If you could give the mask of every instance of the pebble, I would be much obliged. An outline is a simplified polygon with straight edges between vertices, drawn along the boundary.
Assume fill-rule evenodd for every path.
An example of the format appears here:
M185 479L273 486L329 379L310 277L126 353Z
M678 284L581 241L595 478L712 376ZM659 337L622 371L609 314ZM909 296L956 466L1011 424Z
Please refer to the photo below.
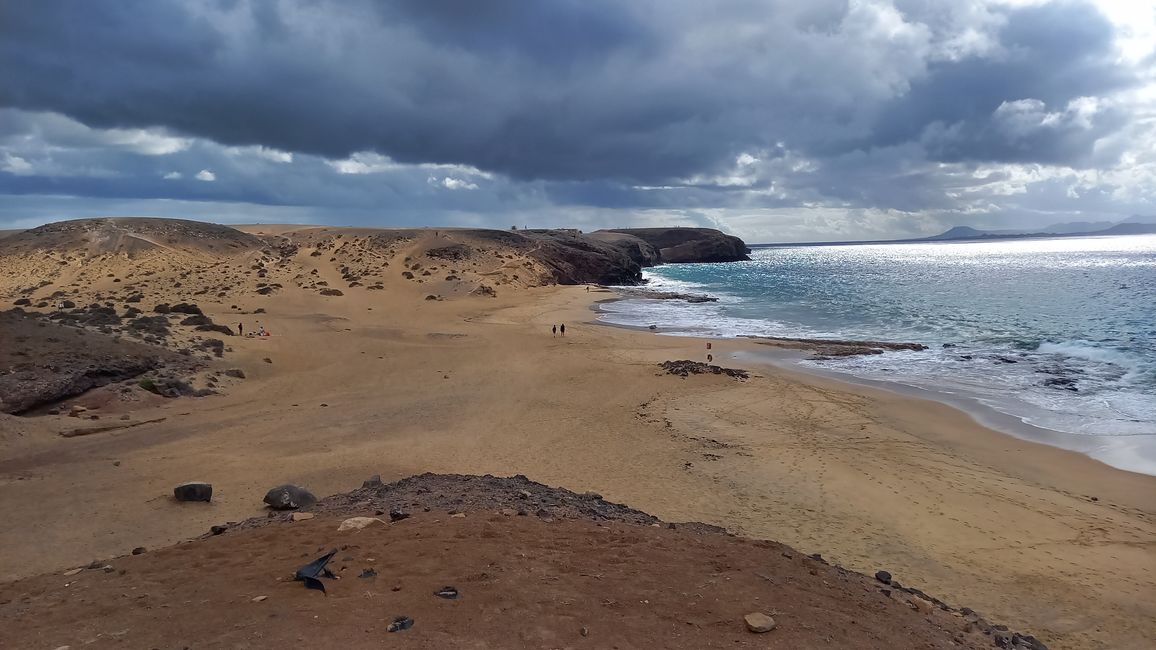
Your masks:
M315 517L315 513L303 512L294 512L291 516L292 521L297 522L311 519Z
M262 595L252 598L252 602L262 602L264 601L269 597L265 595Z
M745 615L744 620L749 630L754 633L763 633L771 631L776 627L776 623L773 618L763 613L756 612Z
M81 568L75 568L77 569L72 569L63 573L62 575L65 576L71 576L79 574L83 569Z
M369 526L377 524L386 524L380 519L369 517L354 517L345 520L339 525L338 532L343 532L351 530L361 530Z
M143 554L147 551L145 547L135 547L132 551L132 555L138 555Z
M875 572L875 578L880 582L886 584L891 584L892 578L891 574L889 572L882 570Z
M395 632L408 629L413 626L414 622L412 619L406 616L399 616L388 626L387 631L390 632Z
M466 513L462 512L458 512L460 513L455 513L451 515L451 518L466 518Z

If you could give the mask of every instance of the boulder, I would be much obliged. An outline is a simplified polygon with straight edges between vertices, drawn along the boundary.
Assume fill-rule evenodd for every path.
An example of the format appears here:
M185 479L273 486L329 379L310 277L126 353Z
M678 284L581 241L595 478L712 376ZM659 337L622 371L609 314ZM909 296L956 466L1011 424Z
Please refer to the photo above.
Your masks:
M203 482L187 482L176 486L174 489L174 496L176 500L184 502L193 501L210 502L211 500L213 489L211 484Z
M269 507L275 510L290 510L308 507L316 503L317 499L314 495L304 488L290 484L286 484L274 488L268 491L263 500Z
M880 570L875 573L875 578L880 582L884 584L891 584L892 580L892 577L890 573L884 570Z

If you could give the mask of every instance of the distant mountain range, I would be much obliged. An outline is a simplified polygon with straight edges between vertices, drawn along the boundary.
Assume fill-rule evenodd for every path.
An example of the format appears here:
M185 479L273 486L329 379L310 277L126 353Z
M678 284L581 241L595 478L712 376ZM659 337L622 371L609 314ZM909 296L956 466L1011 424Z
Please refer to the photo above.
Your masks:
M941 241L983 241L995 239L1045 238L1054 237L1100 236L1156 234L1156 215L1134 215L1119 222L1103 221L1087 221L1058 223L1037 229L1015 230L1011 229L983 230L968 226L956 226L942 233L928 237L887 240L866 240L786 243L780 244L750 244L751 248L790 246L813 246L902 243Z
M956 226L938 235L905 241L932 241L1044 237L1067 236L1097 236L1151 234L1156 234L1156 216L1135 215L1119 222L1100 221L1090 222L1070 222L1053 224L1039 229L1017 230L1004 229L996 230L982 230L967 226Z

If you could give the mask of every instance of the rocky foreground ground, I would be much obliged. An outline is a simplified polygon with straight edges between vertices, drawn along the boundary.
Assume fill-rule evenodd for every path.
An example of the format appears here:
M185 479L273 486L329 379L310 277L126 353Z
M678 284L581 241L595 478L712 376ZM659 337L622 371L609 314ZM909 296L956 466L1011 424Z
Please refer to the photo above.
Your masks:
M969 609L957 610L882 573L870 578L774 542L743 539L711 526L665 523L647 514L585 494L545 486L525 479L426 474L386 485L372 479L359 490L325 499L308 509L217 527L203 538L162 549L137 549L134 554L4 585L0 592L0 626L4 648L287 648L658 648L1043 648L1037 641L989 624ZM334 550L323 592L293 578L298 569ZM210 503L173 503L173 508L210 508ZM361 516L356 528L342 522Z

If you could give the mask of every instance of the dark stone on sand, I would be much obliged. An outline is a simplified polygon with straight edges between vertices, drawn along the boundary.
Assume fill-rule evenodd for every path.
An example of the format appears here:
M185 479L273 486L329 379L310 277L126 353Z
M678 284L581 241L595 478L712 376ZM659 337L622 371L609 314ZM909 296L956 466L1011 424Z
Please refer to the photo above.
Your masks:
M31 301L27 298L21 298L16 300L13 304L17 306L31 306Z
M289 510L308 507L316 503L316 497L307 490L301 487L289 484L285 484L274 488L268 491L263 500L271 508L275 510Z
M132 555L140 555L145 553L147 548L143 547L136 547L131 551Z
M399 521L410 517L410 514L399 509L394 509L389 512L389 517L391 522Z
M242 379L247 378L243 370L239 368L231 368L224 371L225 375L230 377Z
M380 475L374 475L368 479L363 481L362 488L367 488L379 486L383 485Z
M169 311L176 313L182 313L192 315L203 315L202 310L197 305L189 303L185 303L181 302L171 306Z
M210 529L211 535L220 535L228 530L228 525L213 525Z
M407 616L399 616L394 619L387 628L387 632L396 632L405 630L411 628L414 623L413 619Z
M892 577L890 573L884 570L880 570L875 573L875 578L880 582L886 584L891 584Z
M211 319L203 315L192 315L180 321L179 325L188 326L193 326L212 325L213 323Z
M669 374L686 377L692 374L709 374L724 375L740 379L749 379L749 373L744 370L727 368L689 360L679 360L677 361L666 361L659 365Z
M204 502L211 502L213 489L211 484L203 482L188 482L176 486L174 489L174 496L178 501L187 502L191 501Z

